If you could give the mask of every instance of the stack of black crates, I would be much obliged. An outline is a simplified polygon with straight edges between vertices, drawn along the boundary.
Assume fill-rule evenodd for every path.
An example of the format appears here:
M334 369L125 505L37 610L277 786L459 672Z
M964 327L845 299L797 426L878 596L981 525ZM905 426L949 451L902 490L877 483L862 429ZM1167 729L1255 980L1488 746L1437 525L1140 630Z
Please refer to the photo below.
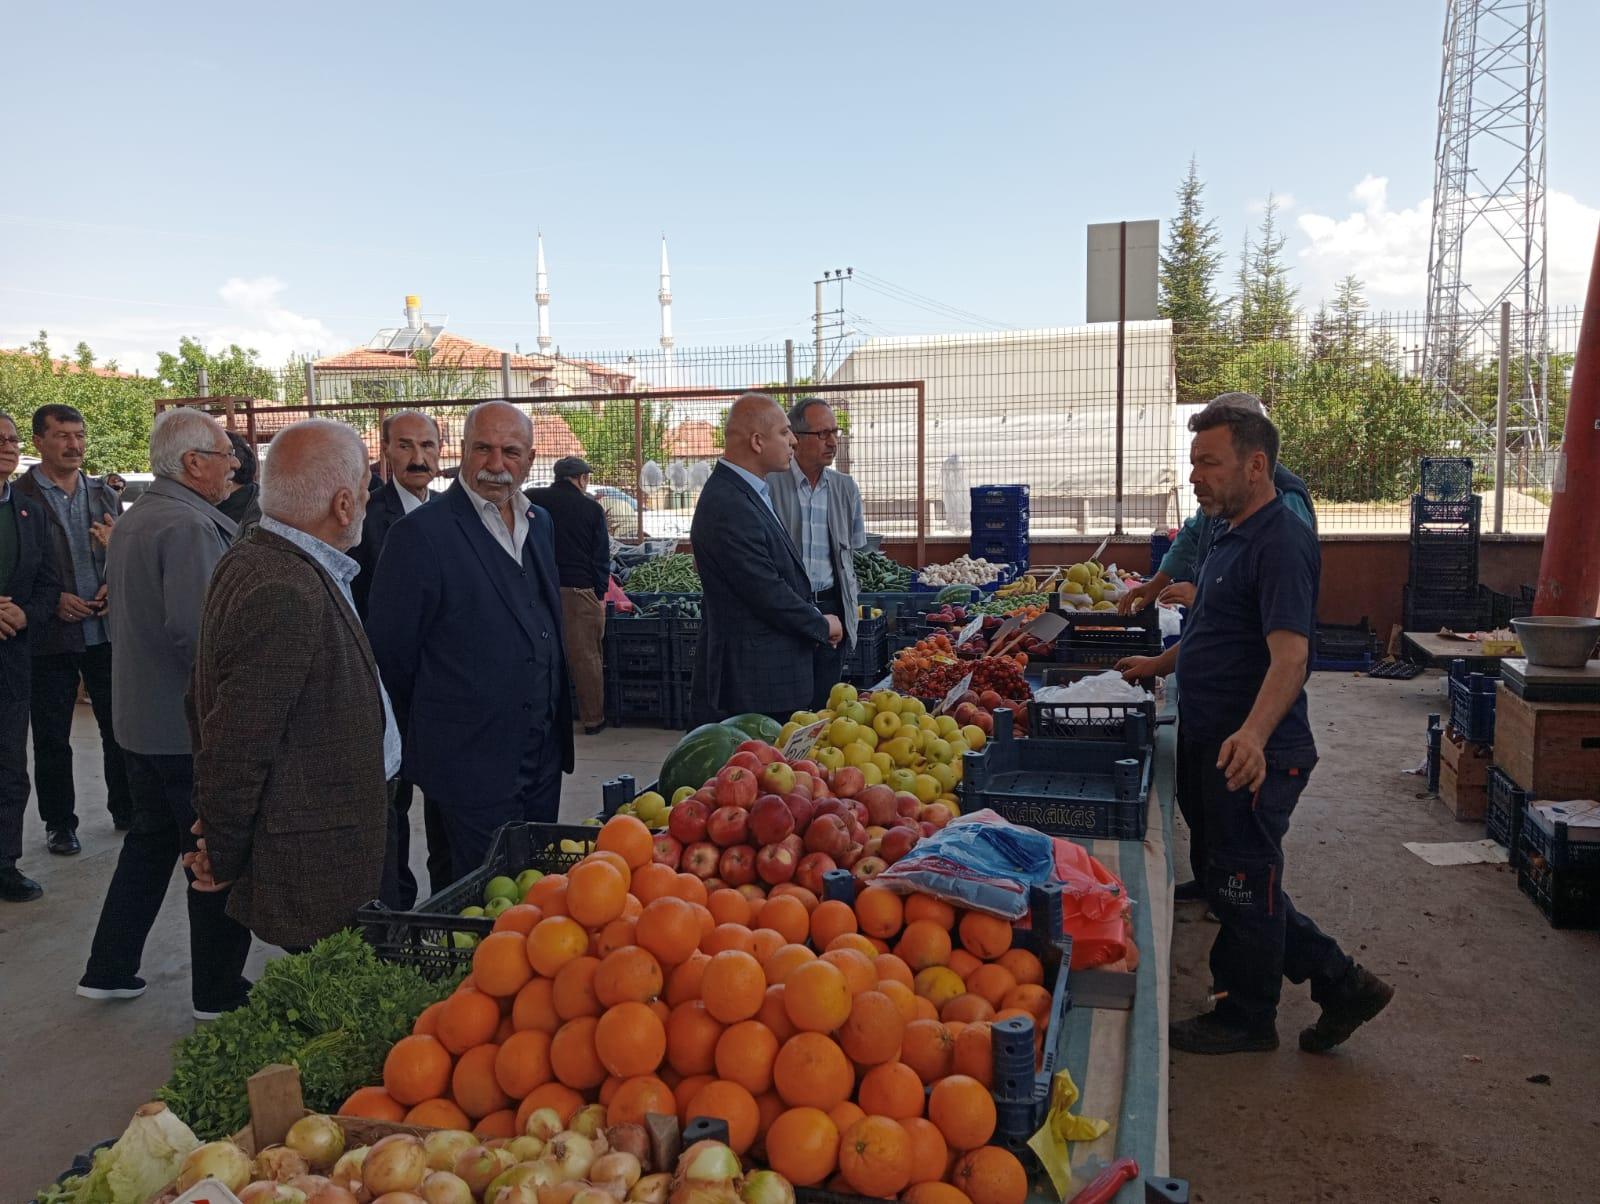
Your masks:
M991 562L1026 566L1029 561L1029 488L1026 484L984 485L970 488L971 527L970 556Z
M688 717L688 685L701 623L697 606L675 606L670 603L657 603L646 613L622 613L608 603L604 645L605 703L607 723L616 726L642 725L675 728L684 726Z
M1488 620L1478 582L1482 498L1472 492L1472 460L1464 457L1438 457L1421 459L1421 488L1411 501L1409 576L1404 595L1404 627L1411 631L1478 630Z

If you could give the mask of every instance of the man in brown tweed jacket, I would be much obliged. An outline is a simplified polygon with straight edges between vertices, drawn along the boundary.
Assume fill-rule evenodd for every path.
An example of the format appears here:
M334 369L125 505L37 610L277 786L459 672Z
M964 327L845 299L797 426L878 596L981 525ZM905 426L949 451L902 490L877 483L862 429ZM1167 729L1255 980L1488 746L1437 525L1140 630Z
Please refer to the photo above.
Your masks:
M351 427L314 419L286 427L271 442L263 473L260 524L232 546L216 568L207 597L193 679L192 702L195 731L195 803L203 831L201 852L196 855L197 890L232 882L228 912L264 940L291 949L302 948L352 922L357 907L380 894L388 835L388 782L399 769L401 742L348 586L358 567L345 552L359 542L367 497L366 450Z

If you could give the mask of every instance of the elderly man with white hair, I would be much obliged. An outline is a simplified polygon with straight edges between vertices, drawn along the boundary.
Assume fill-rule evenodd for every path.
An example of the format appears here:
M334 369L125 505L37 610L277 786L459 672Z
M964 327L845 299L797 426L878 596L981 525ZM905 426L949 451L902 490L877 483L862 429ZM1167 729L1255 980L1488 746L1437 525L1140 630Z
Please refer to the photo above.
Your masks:
M193 677L192 716L195 734L195 806L201 822L201 849L193 861L200 889L231 887L228 912L266 942L299 950L352 923L357 907L380 894L388 844L389 782L399 773L400 738L350 591L360 565L347 553L360 541L368 498L366 448L350 426L316 418L283 428L269 445L261 481L262 520L220 560L207 597Z
M117 649L112 678L113 726L127 766L133 813L106 896L78 994L91 999L132 999L144 993L146 983L137 976L144 944L159 912L180 855L195 848L192 826L193 749L184 700L194 659L207 583L236 533L235 524L218 510L237 462L222 424L198 409L178 407L158 416L150 440L150 460L156 478L136 508L120 519L108 550L105 575L111 640ZM244 1002L249 988L242 975L251 933L226 914L228 892L185 892L190 929L192 1004L196 1018L209 1019Z

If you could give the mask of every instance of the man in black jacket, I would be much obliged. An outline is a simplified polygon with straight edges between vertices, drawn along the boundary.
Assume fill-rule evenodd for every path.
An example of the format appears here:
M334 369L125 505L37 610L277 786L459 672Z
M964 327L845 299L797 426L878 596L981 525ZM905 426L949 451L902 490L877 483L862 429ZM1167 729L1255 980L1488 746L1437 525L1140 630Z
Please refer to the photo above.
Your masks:
M16 867L22 851L22 831L30 784L26 769L26 740L29 722L32 657L30 643L33 629L42 628L56 609L61 590L53 569L49 546L51 526L41 506L15 491L9 479L19 463L20 447L17 426L10 416L0 412L0 900L23 903L41 897L43 889Z
M786 721L792 712L809 706L813 691L813 648L822 645L837 646L843 635L841 620L820 610L801 556L774 510L765 476L788 469L796 440L783 409L765 394L745 393L734 403L728 419L724 452L697 501L690 535L704 593L704 624L691 685L691 708L698 724L754 710Z
M605 729L603 651L606 614L604 598L609 584L610 542L605 513L599 502L587 495L593 469L582 457L567 456L554 463L554 485L525 491L527 499L549 512L554 526L555 555L560 584L564 644L568 667L575 684L581 720L586 734L594 735Z

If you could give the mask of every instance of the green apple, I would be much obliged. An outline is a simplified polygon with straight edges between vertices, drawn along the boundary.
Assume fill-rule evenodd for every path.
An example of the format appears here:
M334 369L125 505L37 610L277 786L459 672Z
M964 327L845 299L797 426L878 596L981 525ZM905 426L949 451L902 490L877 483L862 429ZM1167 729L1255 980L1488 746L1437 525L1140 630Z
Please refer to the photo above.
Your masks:
M498 897L503 897L515 902L520 900L520 893L514 879L508 876L500 875L490 879L484 889L484 901L485 905Z
M483 917L486 913L483 907L474 905L462 909L459 914L462 917Z
M505 896L496 896L485 905L484 914L490 918L497 918L504 912L514 905L516 901Z
M519 898L525 898L532 886L544 877L544 873L538 869L528 868L516 876L515 883Z
M840 768L846 763L844 752L836 747L820 745L813 750L812 758L825 768L831 772Z
M476 947L478 943L478 937L472 933L456 931L451 933L451 942L454 948L461 949L471 949Z
M685 784L674 791L671 801L671 805L675 806L683 800L692 796L695 792L696 788Z

